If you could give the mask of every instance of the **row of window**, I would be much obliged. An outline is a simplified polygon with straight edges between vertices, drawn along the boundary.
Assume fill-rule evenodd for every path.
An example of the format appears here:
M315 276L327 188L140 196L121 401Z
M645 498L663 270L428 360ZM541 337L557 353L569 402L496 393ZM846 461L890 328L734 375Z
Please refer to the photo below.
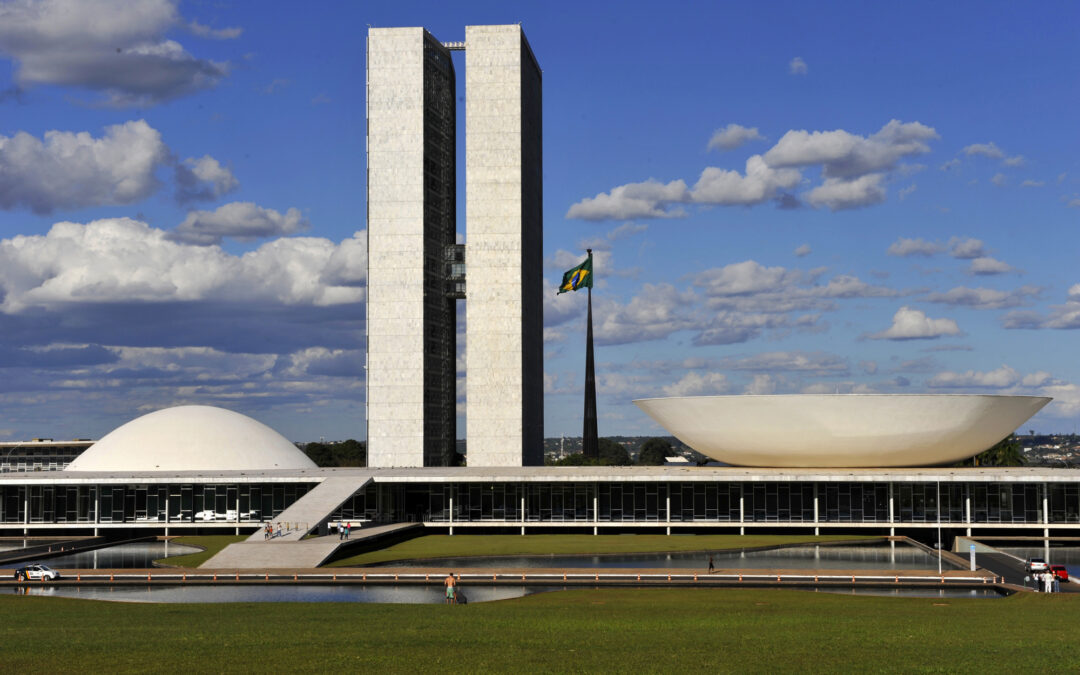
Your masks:
M909 523L938 522L951 523L967 523L970 499L970 523L1042 523L1042 484L1001 484L871 483L795 483L781 482L731 483L604 483L386 484L382 484L355 495L334 514L340 518L447 522L451 521L602 522L816 522L890 522L890 497L892 501L892 522ZM1048 506L1050 523L1080 523L1080 485L1049 485Z

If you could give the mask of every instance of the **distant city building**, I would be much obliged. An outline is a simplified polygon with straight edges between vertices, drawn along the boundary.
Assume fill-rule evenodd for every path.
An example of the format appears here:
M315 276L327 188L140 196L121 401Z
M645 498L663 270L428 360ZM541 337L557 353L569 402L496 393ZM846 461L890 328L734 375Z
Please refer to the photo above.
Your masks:
M56 441L46 438L40 438L26 441L0 442L0 472L47 471L62 471L75 459L94 443L93 439L80 439L65 441Z
M367 45L368 257L367 342L368 460L372 467L446 466L454 460L456 429L456 301L466 297L465 262L469 275L466 305L466 418L469 466L518 466L543 463L542 223L542 150L541 73L520 26L466 26L464 42L442 44L423 28L370 28ZM465 127L467 248L456 244L456 80L450 49L466 51Z

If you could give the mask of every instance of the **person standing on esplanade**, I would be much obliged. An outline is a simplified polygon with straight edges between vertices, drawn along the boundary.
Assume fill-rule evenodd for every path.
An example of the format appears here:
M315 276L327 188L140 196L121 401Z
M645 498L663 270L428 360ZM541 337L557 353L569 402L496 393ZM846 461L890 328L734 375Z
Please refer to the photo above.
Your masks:
M708 574L714 573L714 559L712 554L710 554L708 560Z
M444 579L445 593L445 602L448 604L455 604L456 600L455 596L456 590L455 583L455 578L452 572Z

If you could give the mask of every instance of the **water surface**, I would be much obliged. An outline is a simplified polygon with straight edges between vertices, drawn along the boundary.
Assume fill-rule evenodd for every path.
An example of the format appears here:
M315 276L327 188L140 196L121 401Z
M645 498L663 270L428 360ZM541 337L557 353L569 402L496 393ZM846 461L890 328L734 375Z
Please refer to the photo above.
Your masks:
M141 542L121 544L97 550L44 558L34 561L46 564L56 569L79 569L148 568L153 567L153 560L199 552L201 548L164 541L160 542Z

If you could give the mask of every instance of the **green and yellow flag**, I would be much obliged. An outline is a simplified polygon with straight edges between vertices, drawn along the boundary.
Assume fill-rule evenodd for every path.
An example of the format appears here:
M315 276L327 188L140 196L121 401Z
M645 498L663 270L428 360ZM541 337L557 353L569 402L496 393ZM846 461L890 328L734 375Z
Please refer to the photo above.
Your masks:
M592 254L590 253L587 259L579 265L573 268L565 273L559 288L558 294L571 291L575 291L581 288L593 288Z

